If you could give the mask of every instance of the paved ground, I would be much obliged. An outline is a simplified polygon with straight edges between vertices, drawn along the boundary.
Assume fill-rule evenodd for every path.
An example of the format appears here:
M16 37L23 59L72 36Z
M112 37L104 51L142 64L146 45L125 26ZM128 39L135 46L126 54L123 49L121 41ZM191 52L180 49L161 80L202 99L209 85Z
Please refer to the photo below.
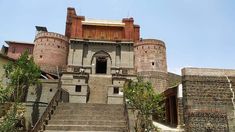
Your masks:
M168 126L166 126L163 124L153 121L154 126L158 127L159 128L161 132L182 132L185 130L182 129L172 128Z

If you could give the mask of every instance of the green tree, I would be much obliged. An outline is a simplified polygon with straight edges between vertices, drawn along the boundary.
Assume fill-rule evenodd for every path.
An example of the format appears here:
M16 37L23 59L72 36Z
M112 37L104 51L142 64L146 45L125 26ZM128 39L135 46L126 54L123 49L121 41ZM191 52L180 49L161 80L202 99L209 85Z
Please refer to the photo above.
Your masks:
M17 131L17 123L18 123L22 120L24 111L24 108L20 102L24 102L25 101L29 86L32 85L39 83L40 71L39 67L35 64L32 57L29 57L29 55L28 51L25 51L20 57L17 61L9 63L4 66L6 78L8 79L6 86L4 88L1 84L0 87L0 105L4 105L8 104L10 106L8 111L6 113L3 118L3 121L0 126L0 131L3 132L13 131Z
M142 132L154 130L155 128L152 122L152 118L151 118L153 114L158 116L161 117L163 113L163 106L162 104L163 96L154 92L152 85L150 82L146 82L144 81L140 78L138 78L138 81L133 81L131 80L126 83L124 89L124 93L125 97L127 100L128 105L134 109L137 118L135 122L135 128L136 132Z
M32 57L29 57L29 55L28 51L25 51L16 62L11 62L7 64L4 66L5 72L6 77L10 80L8 83L8 87L13 89L13 101L20 102L21 102L25 101L29 85L33 85L39 82L38 79L40 76L40 69L34 62Z

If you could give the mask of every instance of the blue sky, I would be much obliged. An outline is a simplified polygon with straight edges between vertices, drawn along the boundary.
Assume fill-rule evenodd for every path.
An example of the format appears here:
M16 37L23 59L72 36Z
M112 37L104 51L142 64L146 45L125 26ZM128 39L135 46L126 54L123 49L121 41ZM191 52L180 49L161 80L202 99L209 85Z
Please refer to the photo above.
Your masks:
M63 34L65 29L66 11L67 7L72 7L76 8L77 14L86 16L87 18L108 19L121 19L125 17L134 17L135 23L141 25L141 38L154 38L163 40L166 43L167 51L168 71L179 73L181 68L190 66L197 67L204 67L225 68L234 69L235 63L235 1L233 0L0 0L0 47L4 42L6 40L11 40L33 42L35 34L35 25L39 25L46 26L49 31L56 32Z

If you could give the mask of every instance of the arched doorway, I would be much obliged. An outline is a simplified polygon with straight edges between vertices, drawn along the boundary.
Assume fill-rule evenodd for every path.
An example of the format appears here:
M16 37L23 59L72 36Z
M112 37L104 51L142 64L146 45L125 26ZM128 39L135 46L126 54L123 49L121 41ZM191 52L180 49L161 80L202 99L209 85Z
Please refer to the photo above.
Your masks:
M96 74L106 74L107 72L107 58L105 57L96 57Z
M92 74L110 74L111 61L111 59L110 55L106 52L102 51L99 51L97 52L93 55L91 63L92 63Z

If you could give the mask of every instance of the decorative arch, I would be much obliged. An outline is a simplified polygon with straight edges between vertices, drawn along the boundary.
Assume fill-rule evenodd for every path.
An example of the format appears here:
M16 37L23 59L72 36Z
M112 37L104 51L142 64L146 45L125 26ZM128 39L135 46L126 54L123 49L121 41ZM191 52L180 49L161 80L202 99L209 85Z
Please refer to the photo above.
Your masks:
M107 51L99 50L101 51L97 51L97 52L93 54L91 61L91 66L94 59L95 58L100 56L101 57L108 57L110 60L112 65L112 59L109 53L105 52Z
M112 59L109 53L106 52L102 50L99 51L93 54L92 58L91 58L92 74L111 74L111 71Z

